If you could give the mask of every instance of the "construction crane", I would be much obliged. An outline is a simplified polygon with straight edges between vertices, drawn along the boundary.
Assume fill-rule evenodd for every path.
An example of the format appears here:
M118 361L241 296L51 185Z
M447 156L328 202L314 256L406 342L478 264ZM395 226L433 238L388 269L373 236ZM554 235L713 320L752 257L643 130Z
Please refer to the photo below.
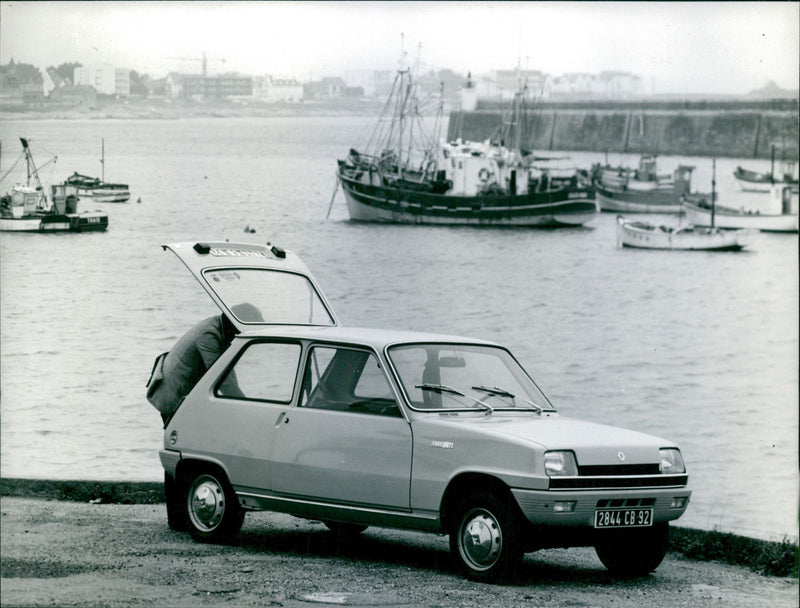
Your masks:
M166 59L180 61L202 61L202 76L205 77L207 76L207 63L210 61L218 61L225 64L225 59L221 58L207 58L206 54L204 51L201 58L195 57L171 57Z

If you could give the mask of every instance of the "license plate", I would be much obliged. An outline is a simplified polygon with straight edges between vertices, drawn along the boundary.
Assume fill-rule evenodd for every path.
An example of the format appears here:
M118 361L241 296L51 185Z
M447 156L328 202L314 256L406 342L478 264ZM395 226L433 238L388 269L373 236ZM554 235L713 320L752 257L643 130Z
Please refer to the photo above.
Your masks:
M601 528L647 527L652 525L653 513L653 509L644 509L638 508L634 509L596 510L595 517L594 528Z

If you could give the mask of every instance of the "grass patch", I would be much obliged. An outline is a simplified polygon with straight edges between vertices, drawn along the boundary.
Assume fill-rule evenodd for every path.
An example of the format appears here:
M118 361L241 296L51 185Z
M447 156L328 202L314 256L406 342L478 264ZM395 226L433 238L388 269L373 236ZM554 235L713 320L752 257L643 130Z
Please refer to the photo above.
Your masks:
M690 558L707 561L717 561L729 564L747 567L761 574L775 576L798 576L798 545L785 538L780 542L755 539L715 530L708 531L672 526L670 533L670 549L682 553Z
M0 478L0 496L32 497L73 502L93 502L103 504L156 504L165 502L162 482L142 482L86 481L79 480L73 481L40 480L26 479Z

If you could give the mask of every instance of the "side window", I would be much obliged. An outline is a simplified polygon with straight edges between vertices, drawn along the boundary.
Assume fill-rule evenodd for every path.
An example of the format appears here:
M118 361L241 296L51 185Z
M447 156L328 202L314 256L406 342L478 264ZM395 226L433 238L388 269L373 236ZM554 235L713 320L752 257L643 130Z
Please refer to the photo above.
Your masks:
M375 355L366 351L342 348L317 346L310 351L304 374L303 387L300 402L300 407L400 417L401 413L382 369Z
M268 342L255 342L247 347L216 389L215 394L220 397L287 403L291 402L301 351L300 344Z

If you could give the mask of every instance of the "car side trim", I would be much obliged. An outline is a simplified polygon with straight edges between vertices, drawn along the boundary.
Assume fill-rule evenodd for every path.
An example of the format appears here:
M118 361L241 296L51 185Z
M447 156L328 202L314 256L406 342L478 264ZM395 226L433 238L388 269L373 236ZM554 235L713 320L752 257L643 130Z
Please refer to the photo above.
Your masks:
M417 512L405 512L369 507L337 504L283 496L269 495L235 489L241 505L244 509L276 511L314 520L329 520L338 522L427 531L440 531L441 524L438 512L431 511Z

